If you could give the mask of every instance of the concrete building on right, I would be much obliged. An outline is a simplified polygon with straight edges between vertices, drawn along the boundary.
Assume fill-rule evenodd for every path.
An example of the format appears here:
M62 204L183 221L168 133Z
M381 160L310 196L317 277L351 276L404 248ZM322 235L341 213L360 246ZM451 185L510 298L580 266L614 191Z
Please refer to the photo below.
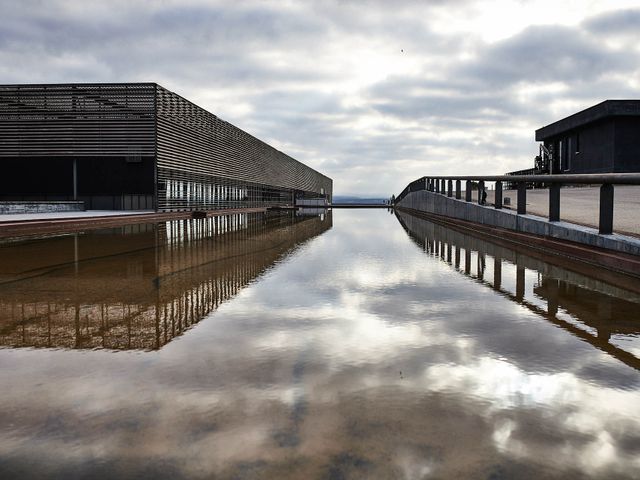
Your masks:
M535 139L540 142L540 155L536 158L535 173L546 174L571 173L571 174L640 172L640 100L607 100L536 130Z

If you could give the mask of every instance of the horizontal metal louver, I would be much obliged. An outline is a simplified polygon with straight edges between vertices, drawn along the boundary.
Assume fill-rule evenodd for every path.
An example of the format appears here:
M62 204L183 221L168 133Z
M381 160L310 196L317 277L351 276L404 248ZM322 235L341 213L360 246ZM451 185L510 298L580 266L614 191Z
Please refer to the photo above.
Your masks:
M127 156L133 147L139 155L150 156L155 155L155 135L154 84L79 84L75 85L10 85L0 86L0 157L95 157Z
M320 195L332 193L332 180L271 146L170 91L158 86L157 94L158 138L157 160L160 180L168 180L189 174L199 184L212 184L249 189L253 186L261 186Z

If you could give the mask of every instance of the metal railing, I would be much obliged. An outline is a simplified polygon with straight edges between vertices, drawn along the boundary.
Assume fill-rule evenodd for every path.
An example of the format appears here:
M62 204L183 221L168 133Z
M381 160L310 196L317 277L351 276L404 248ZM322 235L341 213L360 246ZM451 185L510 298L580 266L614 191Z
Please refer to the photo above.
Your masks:
M485 189L485 182L495 182L495 194L494 209L501 209L503 205L503 182L508 182L516 186L517 194L517 214L521 215L526 214L526 198L527 184L544 182L549 185L549 212L548 219L552 222L560 221L560 189L562 185L600 185L599 212L599 234L613 234L614 185L640 185L640 173L610 173L608 174L568 174L546 175L507 175L485 176L438 176L422 177L410 183L396 199L396 205L407 195L412 192L424 190L444 195L458 199L462 199L462 181L466 182L465 187L465 201L469 202L473 201L472 197L474 182L476 182L477 199L478 203L483 204L482 193Z

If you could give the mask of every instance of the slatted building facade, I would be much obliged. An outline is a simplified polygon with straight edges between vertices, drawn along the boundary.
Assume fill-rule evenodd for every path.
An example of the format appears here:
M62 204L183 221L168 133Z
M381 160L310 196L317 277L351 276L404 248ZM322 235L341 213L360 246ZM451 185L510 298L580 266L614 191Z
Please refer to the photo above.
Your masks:
M174 93L154 83L126 84L6 85L0 88L0 200L84 200L87 209L144 209L173 210L234 208L290 204L298 198L332 197L332 180Z

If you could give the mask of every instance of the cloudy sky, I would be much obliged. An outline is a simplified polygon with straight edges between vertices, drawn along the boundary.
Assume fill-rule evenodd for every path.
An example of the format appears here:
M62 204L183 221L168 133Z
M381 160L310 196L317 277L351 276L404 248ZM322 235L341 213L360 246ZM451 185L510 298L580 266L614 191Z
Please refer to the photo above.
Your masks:
M199 0L127 1L0 0L0 83L57 82L155 81L333 178L335 195L396 195L411 180L426 174L499 173L531 166L537 150L533 130L607 98L640 98L640 0L441 0L419 1L283 0L211 1Z

